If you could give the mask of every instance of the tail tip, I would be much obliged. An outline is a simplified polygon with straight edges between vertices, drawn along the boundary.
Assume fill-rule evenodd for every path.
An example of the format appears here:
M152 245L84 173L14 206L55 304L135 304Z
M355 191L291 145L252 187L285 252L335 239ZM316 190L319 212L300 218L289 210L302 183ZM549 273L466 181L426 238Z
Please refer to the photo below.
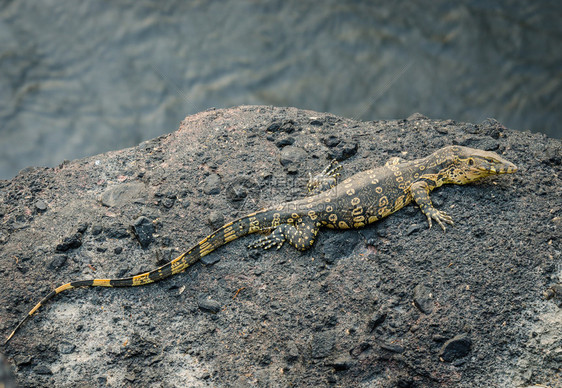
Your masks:
M13 336L14 336L15 332L14 330L6 339L3 344L5 347Z

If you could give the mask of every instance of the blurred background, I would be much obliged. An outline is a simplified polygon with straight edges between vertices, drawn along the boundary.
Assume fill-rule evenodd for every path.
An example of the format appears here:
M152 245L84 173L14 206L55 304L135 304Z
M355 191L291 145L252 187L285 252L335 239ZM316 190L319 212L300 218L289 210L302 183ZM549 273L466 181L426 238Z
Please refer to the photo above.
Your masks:
M544 133L552 137L562 138L562 3L555 1L424 1L304 1L294 0L255 1L43 0L0 0L0 179L9 179L29 165L54 166L65 160L135 145L142 141L176 130L183 117L213 107L221 108L245 104L259 104L305 108L362 120L405 118L417 111L431 118L478 123L491 116L510 128Z

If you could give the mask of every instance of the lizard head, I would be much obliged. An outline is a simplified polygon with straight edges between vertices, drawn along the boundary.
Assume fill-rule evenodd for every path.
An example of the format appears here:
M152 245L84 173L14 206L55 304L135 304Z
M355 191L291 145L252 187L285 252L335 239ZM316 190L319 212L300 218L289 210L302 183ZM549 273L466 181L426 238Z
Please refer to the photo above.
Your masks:
M517 166L493 152L459 146L446 147L451 159L454 161L453 168L449 171L447 180L453 183L462 184L474 181L490 175L501 174L507 174L517 172Z

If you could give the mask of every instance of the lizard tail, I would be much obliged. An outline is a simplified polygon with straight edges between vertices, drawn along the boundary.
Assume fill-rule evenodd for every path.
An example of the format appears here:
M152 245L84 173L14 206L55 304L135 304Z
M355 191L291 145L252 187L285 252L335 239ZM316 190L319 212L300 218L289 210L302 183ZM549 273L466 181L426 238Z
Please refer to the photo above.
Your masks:
M75 281L60 286L51 292L33 307L7 338L3 344L6 345L23 324L44 304L58 294L64 291L80 287L130 287L143 285L156 282L183 271L203 257L212 252L219 247L239 238L255 232L267 230L269 228L264 225L270 217L268 209L251 214L226 224L216 231L202 240L192 248L185 252L166 264L151 271L130 277L115 279L95 279Z

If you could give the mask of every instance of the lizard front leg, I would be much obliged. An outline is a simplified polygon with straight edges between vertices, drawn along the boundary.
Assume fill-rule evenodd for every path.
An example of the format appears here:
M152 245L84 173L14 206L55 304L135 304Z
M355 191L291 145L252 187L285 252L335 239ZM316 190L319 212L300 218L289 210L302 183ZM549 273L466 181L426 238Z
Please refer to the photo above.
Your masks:
M428 220L430 229L432 225L432 219L436 221L445 232L446 228L443 222L453 225L453 220L448 214L433 207L429 194L429 185L424 181L417 181L412 184L409 189L412 197L419 207L423 214L425 214Z
M310 173L309 175L309 181L307 185L308 191L308 195L315 195L321 192L329 190L337 184L337 177L339 177L342 166L338 164L337 160L333 159L330 163L322 172L313 177Z
M319 229L318 225L310 219L306 219L294 225L290 224L281 224L269 235L261 238L247 247L252 248L256 248L261 247L267 250L275 245L278 250L286 240L291 245L296 248L303 251L308 249L313 245Z

